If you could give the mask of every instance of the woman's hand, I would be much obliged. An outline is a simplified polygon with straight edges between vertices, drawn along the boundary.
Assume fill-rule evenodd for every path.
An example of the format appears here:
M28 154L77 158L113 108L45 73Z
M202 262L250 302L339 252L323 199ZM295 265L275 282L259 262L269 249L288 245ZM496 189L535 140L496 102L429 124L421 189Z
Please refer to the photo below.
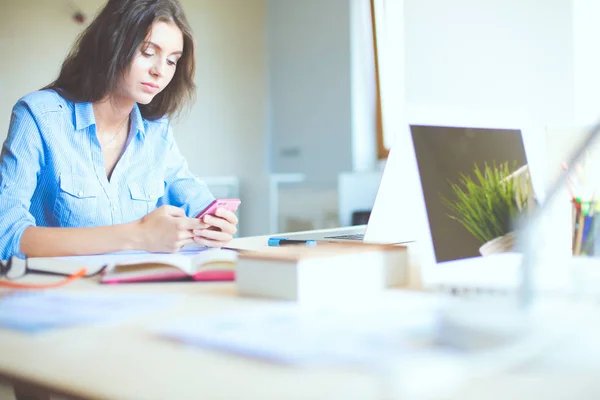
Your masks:
M214 215L205 215L202 219L206 227L194 229L194 237L193 241L198 244L210 247L223 247L228 245L237 231L238 218L233 212L223 208L219 208Z
M141 237L141 246L143 250L154 252L178 252L183 246L194 242L194 230L202 230L209 227L197 218L188 218L182 208L166 205L158 208L146 215L138 221L140 229L139 230Z

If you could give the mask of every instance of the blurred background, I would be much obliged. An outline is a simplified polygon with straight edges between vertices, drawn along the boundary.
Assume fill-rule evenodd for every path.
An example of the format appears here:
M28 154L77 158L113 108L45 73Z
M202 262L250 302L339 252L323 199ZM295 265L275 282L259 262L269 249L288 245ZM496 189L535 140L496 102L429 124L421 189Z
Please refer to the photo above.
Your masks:
M596 51L600 28L593 19L600 7L594 0L493 0L484 3L473 0L181 0L197 39L197 100L189 113L175 123L175 135L194 173L205 178L217 197L239 196L243 201L240 211L240 235L245 236L364 223L375 196L388 150L406 118L444 112L493 112L508 115L525 115L536 124L569 127L591 123L597 117L596 94L600 86L600 53ZM6 136L12 106L21 97L53 81L71 44L101 6L103 0L0 0L0 140ZM423 147L429 154L443 154L448 141L436 140ZM569 147L573 141L562 136L561 148ZM453 158L442 163L452 169ZM469 233L457 230L456 235L468 237ZM461 257L477 250L461 250ZM441 214L446 224L457 224Z

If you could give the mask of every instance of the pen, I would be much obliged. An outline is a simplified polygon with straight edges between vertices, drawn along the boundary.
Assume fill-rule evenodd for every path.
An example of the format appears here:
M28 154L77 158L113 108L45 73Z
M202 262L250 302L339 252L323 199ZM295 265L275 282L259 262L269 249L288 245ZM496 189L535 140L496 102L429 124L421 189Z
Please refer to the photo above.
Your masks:
M314 240L297 240L284 238L274 237L268 239L268 246L272 246L295 245L299 245L303 244L306 246L316 246L317 242Z

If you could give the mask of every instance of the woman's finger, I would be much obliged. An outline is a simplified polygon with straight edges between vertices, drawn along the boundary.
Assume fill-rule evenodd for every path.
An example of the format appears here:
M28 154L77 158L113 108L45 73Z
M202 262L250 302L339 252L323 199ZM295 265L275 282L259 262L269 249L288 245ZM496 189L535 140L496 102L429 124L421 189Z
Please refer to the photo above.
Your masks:
M200 219L196 218L189 218L186 217L182 218L178 218L177 221L177 228L180 230L184 230L203 229L207 228L209 225L205 223L203 223Z
M176 233L177 235L177 239L180 240L184 240L192 238L197 235L194 234L194 230L181 230Z
M195 230L194 232L195 236L217 241L229 241L232 239L232 235L226 232L218 231L216 230L204 229L202 230Z
M224 219L233 225L237 225L239 221L235 213L231 211L224 208L220 208L216 211L215 215Z
M206 216L204 220L207 223L212 226L214 226L218 228L222 231L228 233L232 235L236 233L237 229L235 225L231 224L229 221L219 217L213 216Z

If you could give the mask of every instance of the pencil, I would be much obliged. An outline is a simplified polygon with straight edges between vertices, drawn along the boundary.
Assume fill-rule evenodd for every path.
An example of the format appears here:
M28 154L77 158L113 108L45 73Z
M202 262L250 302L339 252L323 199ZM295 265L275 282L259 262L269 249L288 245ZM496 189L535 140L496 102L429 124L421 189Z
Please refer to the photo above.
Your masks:
M578 200L574 197L572 203L573 204L572 219L573 222L572 227L573 225L572 232L572 248L573 256L575 253L578 227L579 213L580 215L581 209Z

